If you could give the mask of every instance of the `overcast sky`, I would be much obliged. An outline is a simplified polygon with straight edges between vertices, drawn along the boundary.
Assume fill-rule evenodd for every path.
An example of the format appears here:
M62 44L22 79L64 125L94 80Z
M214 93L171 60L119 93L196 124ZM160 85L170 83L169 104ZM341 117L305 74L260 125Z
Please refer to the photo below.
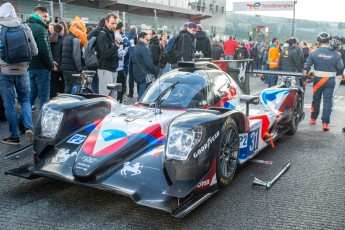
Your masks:
M328 0L324 1L318 0L297 0L297 4L295 6L295 19L304 19L314 21L342 22L345 22L345 0ZM274 12L262 11L257 11L253 12L247 12L254 15L257 14L271 16L284 17L289 18L293 18L293 11L278 11ZM233 0L227 0L227 11L232 11L233 7L233 2L261 2L259 1L255 1ZM238 13L244 13L243 11ZM275 0L271 2L276 2Z

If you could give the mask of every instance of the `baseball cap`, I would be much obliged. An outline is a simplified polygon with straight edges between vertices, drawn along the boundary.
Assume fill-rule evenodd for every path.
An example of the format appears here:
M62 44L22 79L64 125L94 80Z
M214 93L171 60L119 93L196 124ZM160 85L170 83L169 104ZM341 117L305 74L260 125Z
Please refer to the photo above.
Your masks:
M198 31L199 30L196 23L191 22L189 23L188 23L187 27L195 31Z

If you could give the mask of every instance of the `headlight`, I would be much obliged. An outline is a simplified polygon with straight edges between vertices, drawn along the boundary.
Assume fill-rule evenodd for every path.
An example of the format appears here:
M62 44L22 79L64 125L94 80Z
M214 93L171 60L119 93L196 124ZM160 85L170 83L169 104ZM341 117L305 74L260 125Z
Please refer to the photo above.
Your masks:
M197 125L195 126L190 128L177 126L173 127L170 128L167 142L166 155L168 158L180 160L185 160L187 159L189 154L194 147L199 143L202 137L202 127L201 125Z
M64 113L60 111L56 111L51 109L52 108L45 108L47 107L43 108L43 114L41 120L41 135L45 137L48 137L54 139L59 129Z

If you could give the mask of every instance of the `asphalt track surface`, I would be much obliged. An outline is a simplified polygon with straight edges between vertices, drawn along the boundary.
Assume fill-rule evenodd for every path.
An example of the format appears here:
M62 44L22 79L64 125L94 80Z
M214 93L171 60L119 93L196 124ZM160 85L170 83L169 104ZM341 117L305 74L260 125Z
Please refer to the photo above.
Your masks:
M31 181L11 176L0 175L0 229L338 229L345 229L345 133L341 131L345 124L345 85L341 85L335 98L335 104L329 132L322 131L319 118L316 125L310 125L308 121L311 99L311 84L307 84L305 100L305 109L307 117L299 126L297 133L293 137L286 136L277 142L275 149L268 148L259 154L255 159L260 159L272 161L271 165L249 162L237 170L235 177L230 185L213 196L184 219L175 219L166 213L137 205L129 198L103 191L42 178ZM273 179L287 163L291 163L290 169L269 189L252 187L254 177L267 181ZM0 171L16 167L16 161L5 161L2 156L19 148L0 143ZM252 77L251 88L255 94L266 86L257 77ZM8 136L7 122L0 122L1 133L0 137L4 138ZM28 144L23 135L22 140L22 147ZM133 102L129 98L126 103Z

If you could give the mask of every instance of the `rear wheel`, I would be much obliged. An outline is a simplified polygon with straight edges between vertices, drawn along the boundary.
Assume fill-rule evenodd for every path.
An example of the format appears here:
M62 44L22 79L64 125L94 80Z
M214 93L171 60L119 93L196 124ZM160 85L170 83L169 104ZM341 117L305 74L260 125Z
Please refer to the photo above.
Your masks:
M290 122L290 127L289 131L286 132L286 135L294 135L296 132L297 131L300 120L300 117L302 113L302 99L300 95L298 93L295 99L294 108L293 117L291 123Z
M239 135L237 127L235 122L231 119L232 120L227 120L227 126L223 129L223 133L222 137L221 144L219 151L217 155L217 168L216 166L217 174L217 180L219 187L224 187L230 183L235 173L237 167L237 163L239 148Z

